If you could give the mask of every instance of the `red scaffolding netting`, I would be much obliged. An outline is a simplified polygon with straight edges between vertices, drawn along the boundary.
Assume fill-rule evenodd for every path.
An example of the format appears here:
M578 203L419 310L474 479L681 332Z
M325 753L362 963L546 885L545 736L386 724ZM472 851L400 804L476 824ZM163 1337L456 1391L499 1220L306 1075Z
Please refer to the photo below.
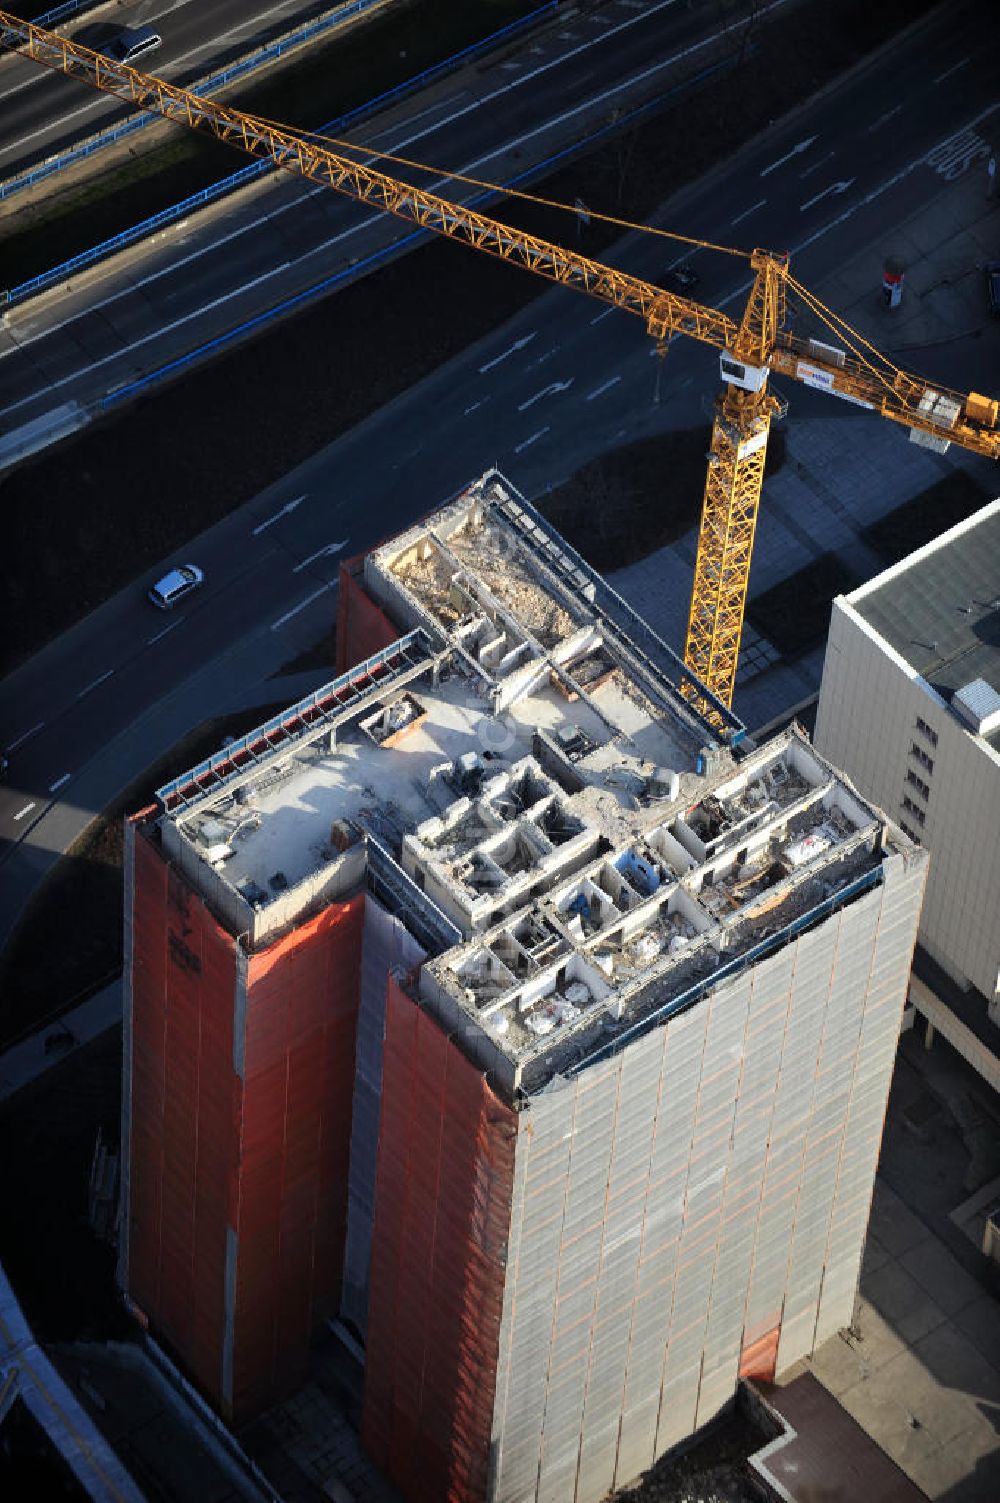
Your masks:
M390 977L388 986L362 1434L367 1450L409 1499L464 1503L486 1498L507 1239L509 1233L517 1115L494 1095L483 1076Z
M132 1054L128 1292L145 1311L205 1390L220 1394L224 1315L223 1298L227 1217L238 1138L238 1095L232 1067L232 1034L235 969L234 944L182 878L168 867L153 842L136 828L133 915Z
M337 1309L343 1260L364 895L330 906L261 953L246 959L186 882L166 861L139 825L135 831L128 1292L203 1389L234 1419L247 1419L302 1380L313 1330ZM233 1309L226 1315L227 1261Z
M343 903L334 903L264 951L251 957L248 963L242 1136L237 1221L237 1265L233 1389L233 1412L246 1418L305 1378L310 1337L322 1321L336 1313L341 1282L346 1218L356 1022L360 987L364 894Z
M340 566L336 644L336 665L338 673L343 673L398 639L400 634L390 619L364 589L362 574L365 554L344 562Z

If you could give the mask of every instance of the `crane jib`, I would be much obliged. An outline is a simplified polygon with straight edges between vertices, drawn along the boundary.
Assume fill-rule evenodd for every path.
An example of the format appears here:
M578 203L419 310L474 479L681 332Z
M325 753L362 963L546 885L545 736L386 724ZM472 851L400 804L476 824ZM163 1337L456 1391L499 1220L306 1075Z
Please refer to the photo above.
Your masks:
M1000 459L1000 406L993 397L944 390L898 369L790 275L788 256L755 249L749 257L754 276L739 323L717 310L404 182L332 149L330 145L141 73L5 11L0 11L0 48L21 53L135 106L195 130L204 130L254 156L270 157L276 165L542 276L641 317L662 353L674 338L684 336L718 348L724 389L716 404L685 651L684 694L724 736L727 730L716 705L731 706L770 420L784 405L766 389L772 371L867 409L908 428L912 440L942 452L952 442L979 454ZM790 290L850 347L794 338L785 329L787 300Z

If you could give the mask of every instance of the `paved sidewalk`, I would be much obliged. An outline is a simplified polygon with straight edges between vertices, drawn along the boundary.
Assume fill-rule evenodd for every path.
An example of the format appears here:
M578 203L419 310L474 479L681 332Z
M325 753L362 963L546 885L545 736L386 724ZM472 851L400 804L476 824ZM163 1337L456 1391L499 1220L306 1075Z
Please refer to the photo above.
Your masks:
M963 353L969 351L967 387L992 375L991 388L1000 388L1000 326L987 315L982 262L1000 254L1000 203L986 199L985 175L974 168L886 236L886 241L853 258L814 289L818 296L900 365L919 370L922 350L954 343L956 370L963 370ZM786 464L766 485L758 525L750 587L751 600L829 551L835 552L866 578L885 566L862 536L863 529L961 466L990 476L989 464L954 447L943 457L910 443L901 425L863 414L832 398L822 416L796 415L798 388L787 421ZM683 648L697 540L694 528L681 540L610 576L611 583L670 644ZM765 724L788 707L818 691L824 648L817 648L793 663L778 661L776 651L747 628L734 707L751 728ZM889 312L881 302L872 274L887 253L899 254L909 268L901 307Z
M1000 1478L1000 1306L880 1178L876 1185L855 1326L824 1343L811 1362L782 1375L782 1384L808 1367L862 1427L931 1499L947 1498L949 1503L993 1503Z

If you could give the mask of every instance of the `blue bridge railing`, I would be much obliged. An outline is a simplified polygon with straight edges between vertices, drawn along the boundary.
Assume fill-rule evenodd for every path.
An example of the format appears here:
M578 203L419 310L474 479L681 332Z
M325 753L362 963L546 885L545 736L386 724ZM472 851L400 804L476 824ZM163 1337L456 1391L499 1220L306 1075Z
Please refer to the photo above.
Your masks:
M258 177L277 169L270 160L250 163L171 206L26 281L0 293L0 306L11 306L132 245L198 209L226 195ZM406 96L477 54L496 45L503 38L530 25L557 6L560 0L547 0L541 6L488 36L318 128L318 134L333 134L391 102ZM0 200L12 189L26 187L145 126L155 117L139 114L25 175L0 186ZM230 70L214 76L202 86L204 92L238 76L238 68L247 71L246 62L259 66L263 56L259 54ZM379 0L355 0L348 10L338 12L338 24ZM291 41L286 37L281 45L287 50Z

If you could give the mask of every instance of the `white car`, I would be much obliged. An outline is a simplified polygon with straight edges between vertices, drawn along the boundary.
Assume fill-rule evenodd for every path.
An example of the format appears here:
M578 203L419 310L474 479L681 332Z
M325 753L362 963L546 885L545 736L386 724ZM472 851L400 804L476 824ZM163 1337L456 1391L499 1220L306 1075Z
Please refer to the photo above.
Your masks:
M172 570L157 582L148 593L149 600L160 609L169 609L201 585L204 579L203 570L192 564L183 564Z

